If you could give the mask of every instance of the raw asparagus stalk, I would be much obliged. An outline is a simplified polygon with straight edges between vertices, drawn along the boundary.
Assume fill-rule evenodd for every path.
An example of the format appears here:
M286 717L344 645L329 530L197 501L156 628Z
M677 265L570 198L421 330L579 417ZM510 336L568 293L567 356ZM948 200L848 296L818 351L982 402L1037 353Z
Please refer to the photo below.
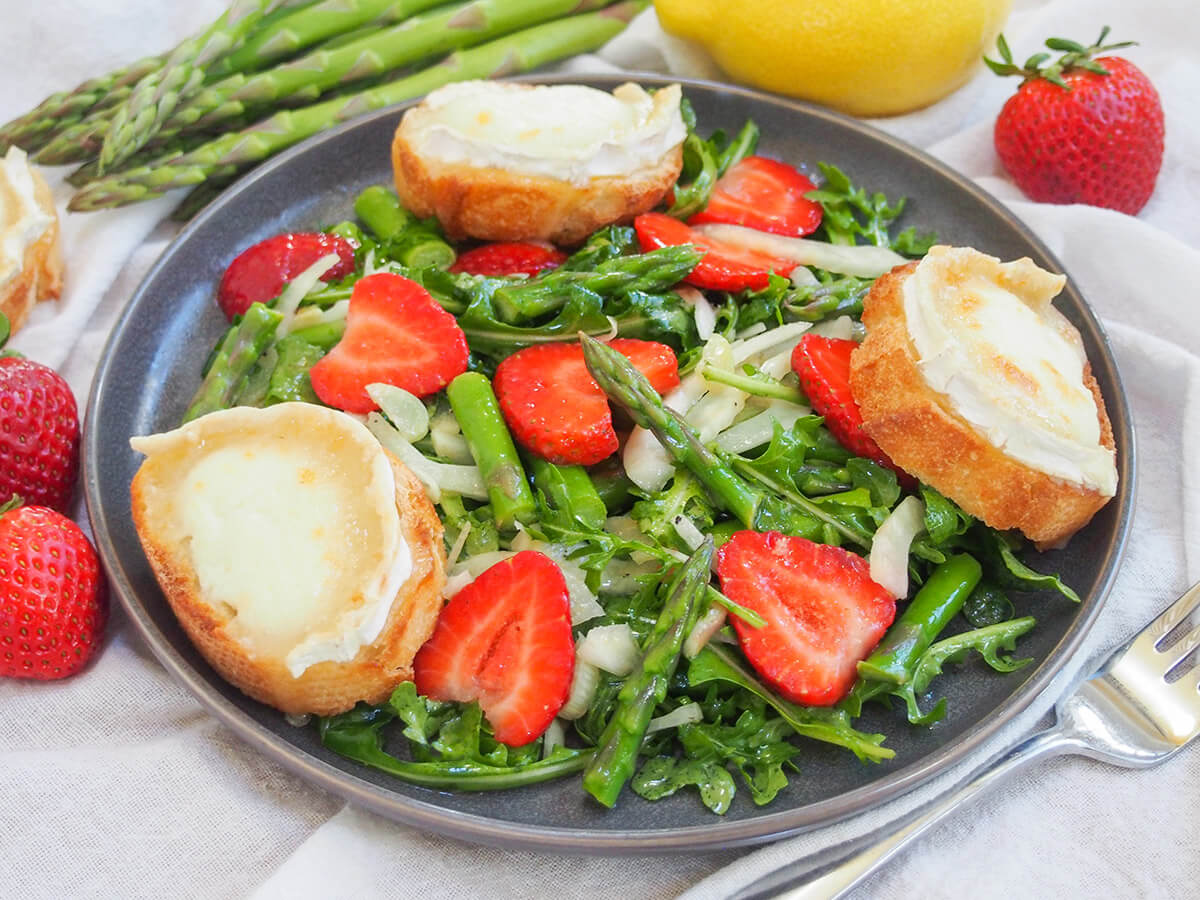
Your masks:
M686 467L704 486L712 498L745 526L757 530L776 530L813 539L819 534L822 522L743 478L718 455L701 442L696 432L675 412L664 405L661 397L626 357L590 336L580 335L588 369L609 398L625 409L637 424L652 431L677 463Z
M203 67L239 45L263 17L278 7L294 5L298 0L235 0L230 8L200 35L185 41L172 51L161 68L149 73L138 82L128 100L115 111L100 152L101 169L117 164L137 151L156 133L180 102L198 89L203 80Z
M192 127L212 129L231 118L274 105L300 90L311 90L317 95L342 83L381 75L428 57L479 44L524 27L575 12L600 8L612 0L524 0L518 4L508 0L472 0L440 8L334 49L323 48L268 70L250 75L237 74L202 89L176 110L161 130L168 135Z
M0 154L4 154L9 146L16 145L29 152L39 150L54 139L66 128L82 121L99 108L109 108L116 100L127 97L138 80L162 66L162 57L148 57L131 65L82 83L71 91L52 95L28 113L0 127Z
M254 303L247 310L240 324L229 332L219 349L183 419L187 422L211 412L227 408L242 381L274 338L275 332L282 319L282 315L260 303Z
M446 395L486 487L497 526L503 531L512 530L517 522L526 523L535 519L536 506L526 475L489 380L481 373L469 372L456 377L446 388Z
M275 61L369 24L381 26L401 21L440 4L446 0L324 0L316 4L292 11L276 21L255 31L240 46L206 69L207 80L211 82L239 72L252 72L265 68Z
M504 321L534 318L557 309L563 305L571 287L581 287L603 296L620 296L635 291L656 293L668 290L677 284L695 268L704 253L689 245L661 248L647 253L628 256L618 256L600 264L593 272L577 271L560 268L528 281L499 288L494 295L496 310Z
M585 526L595 530L602 530L607 516L607 508L586 470L580 465L559 466L530 453L527 461L534 486L543 494L554 509L569 512Z
M199 184L215 171L237 172L328 127L369 111L417 97L450 82L475 78L500 77L527 71L554 61L597 49L625 28L629 21L648 5L648 0L625 0L604 10L573 16L517 32L467 50L458 51L426 70L368 91L295 110L286 110L242 131L224 135L165 165L143 167L94 181L73 197L68 208L77 212L120 206L156 197L173 188Z
M663 699L678 663L684 639L694 625L709 580L713 546L711 539L706 539L679 571L671 585L659 616L645 644L641 660L622 686L612 715L583 774L583 783L586 790L604 806L611 807L636 766L638 751L656 707Z
M981 578L981 567L974 558L966 554L956 554L936 567L903 613L891 627L872 655L857 665L860 677L903 685L912 677L914 665L958 612Z

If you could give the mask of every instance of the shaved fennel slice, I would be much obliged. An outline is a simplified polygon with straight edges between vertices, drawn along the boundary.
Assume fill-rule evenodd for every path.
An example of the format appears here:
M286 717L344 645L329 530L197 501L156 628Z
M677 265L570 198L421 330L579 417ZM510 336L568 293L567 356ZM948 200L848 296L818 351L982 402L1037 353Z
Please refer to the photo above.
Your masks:
M911 543L924 527L924 504L916 496L908 496L897 505L876 531L869 556L870 578L898 598L908 596L908 559Z
M718 224L692 226L698 233L728 245L792 261L800 265L816 267L829 272L865 278L879 277L898 265L907 263L908 259L887 248L873 245L836 245L810 239L782 236L736 225Z
M366 386L367 393L405 440L415 442L424 437L429 431L429 419L428 410L419 398L400 387L384 383L373 383Z
M559 710L558 717L565 720L573 720L578 718L586 712L590 706L599 680L599 668L579 658L577 650L572 680L567 700L563 707Z
M674 474L674 465L668 452L661 445L652 432L639 426L633 429L622 451L622 463L626 474L635 485L648 492L656 492L662 489ZM678 387L664 397L664 404L669 408L681 413L686 412L700 399L708 385L699 374L693 373L685 377Z
M543 735L542 758L544 759L550 756L556 747L565 745L565 731L562 722L556 716L547 728Z
M651 719L647 727L646 733L651 734L665 729L678 727L687 724L695 724L703 721L703 712L699 704L693 701L682 705L667 714Z
M640 654L638 645L630 626L624 623L593 627L579 642L577 646L578 659L619 677L627 676L636 667Z
M855 321L848 316L840 316L833 319L820 323L813 327L812 333L825 337L847 340L855 340Z
M408 441L380 413L374 412L367 417L366 426L384 447L408 467L424 485L427 494L432 502L439 502L443 489L472 499L485 501L489 498L478 467L445 464L429 460Z
M716 313L713 306L699 289L688 285L681 285L674 290L686 303L693 307L693 314L699 338L703 341L707 341L714 333L716 322Z
M718 447L731 453L740 453L767 444L773 436L776 421L785 429L790 429L799 418L809 414L809 409L787 401L773 400L766 410L725 430L717 437L715 442Z
M329 253L319 259L294 278L286 287L276 301L274 309L281 314L282 318L277 328L277 333L286 335L291 329L291 323L304 297L314 289L325 273L339 263L340 257L335 253Z
M768 352L785 343L790 351L803 334L811 328L810 322L793 322L749 338L737 340L731 346L731 364L727 368L741 364L757 354Z
M707 611L695 624L685 639L682 650L685 658L690 659L694 658L720 630L727 620L727 612L724 607L713 604Z

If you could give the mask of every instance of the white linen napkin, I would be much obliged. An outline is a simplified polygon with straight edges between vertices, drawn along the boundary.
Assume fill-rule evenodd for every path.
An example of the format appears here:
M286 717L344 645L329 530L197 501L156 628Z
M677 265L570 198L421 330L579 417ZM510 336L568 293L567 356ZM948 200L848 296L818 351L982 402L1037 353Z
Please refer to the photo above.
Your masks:
M1086 207L1028 203L1003 174L990 145L993 118L1016 85L983 72L959 92L926 110L873 124L924 147L1001 198L1051 246L1107 328L1135 417L1141 464L1133 535L1121 574L1086 648L1045 696L968 761L917 792L839 825L754 850L652 858L581 858L471 846L383 820L311 787L242 745L170 679L115 609L105 650L86 672L63 683L0 682L0 797L0 881L5 895L263 897L481 896L638 897L725 897L787 860L808 856L881 825L949 787L995 750L1032 727L1068 679L1095 652L1118 643L1200 575L1200 478L1193 469L1200 432L1200 319L1193 310L1200 270L1200 23L1179 1L1155 0L1132 7L1114 0L1019 0L1005 32L1020 56L1052 34L1089 40L1107 23L1115 39L1136 38L1142 46L1124 52L1156 82L1167 113L1167 155L1154 198L1138 218ZM1075 758L1049 763L954 816L855 893L862 898L1060 896L1171 896L1192 893L1200 877L1193 816L1200 801L1200 756L1193 747L1164 767L1133 774ZM0 0L1 122L21 113L47 94L138 56L170 46L220 12L220 0L165 5L145 0L46 0L36 5ZM41 305L13 346L64 371L82 405L105 339L124 303L174 231L160 222L172 199L120 211L64 217L67 288L62 301ZM719 71L701 50L663 34L649 12L599 54L561 67L578 73L626 68L719 78Z

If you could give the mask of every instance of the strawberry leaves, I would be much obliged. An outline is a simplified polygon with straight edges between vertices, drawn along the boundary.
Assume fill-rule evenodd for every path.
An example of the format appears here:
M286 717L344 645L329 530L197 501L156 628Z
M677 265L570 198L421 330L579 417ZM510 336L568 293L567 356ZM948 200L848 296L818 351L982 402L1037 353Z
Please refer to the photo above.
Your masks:
M1064 53L1058 60L1047 66L1041 65L1051 58L1051 53L1041 52L1033 54L1020 66L1016 65L1012 52L1002 33L997 39L997 50L1000 60L994 60L985 56L983 62L996 74L1003 77L1019 75L1026 81L1041 78L1069 91L1071 87L1062 77L1065 73L1079 69L1099 75L1109 75L1110 71L1101 63L1091 58L1098 53L1135 46L1137 42L1129 41L1103 44L1110 30L1109 26L1104 26L1097 41L1089 47L1068 39L1050 37L1045 42L1045 46L1051 50Z

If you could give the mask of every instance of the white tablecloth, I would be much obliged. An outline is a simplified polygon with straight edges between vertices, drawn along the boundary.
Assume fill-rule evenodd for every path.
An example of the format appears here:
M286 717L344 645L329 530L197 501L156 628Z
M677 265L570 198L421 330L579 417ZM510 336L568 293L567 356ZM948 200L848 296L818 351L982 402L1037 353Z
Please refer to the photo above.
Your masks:
M498 896L622 897L722 897L775 864L864 832L962 777L968 765L890 806L836 827L750 852L635 859L577 858L469 846L378 819L310 786L243 746L167 676L116 608L102 655L85 673L62 683L0 682L0 895L18 897L240 897ZM1200 575L1200 493L1195 446L1200 437L1200 319L1200 53L1200 17L1190 1L1019 0L1005 32L1020 56L1051 34L1086 40L1110 23L1114 37L1142 43L1126 52L1157 84L1166 110L1167 153L1156 193L1138 218L1087 207L1057 207L1028 203L1005 177L992 150L991 131L996 112L1017 84L983 72L959 92L925 111L875 123L931 151L1009 204L1057 253L1108 329L1135 416L1141 468L1133 536L1117 586L1080 660L1118 642ZM1073 758L1046 764L950 819L855 893L857 897L1197 896L1200 875L1196 811L1200 806L1200 756L1193 747L1165 766L1136 774ZM0 121L24 111L51 91L174 43L218 14L220 0L170 4L139 0L0 0ZM158 223L172 204L164 200L116 212L65 217L68 288L61 302L42 305L13 343L30 356L61 368L83 404L106 334L124 303L173 230ZM573 72L620 66L717 76L704 55L661 34L651 12L597 57L570 63ZM971 762L1027 729L1054 699L1048 694Z

